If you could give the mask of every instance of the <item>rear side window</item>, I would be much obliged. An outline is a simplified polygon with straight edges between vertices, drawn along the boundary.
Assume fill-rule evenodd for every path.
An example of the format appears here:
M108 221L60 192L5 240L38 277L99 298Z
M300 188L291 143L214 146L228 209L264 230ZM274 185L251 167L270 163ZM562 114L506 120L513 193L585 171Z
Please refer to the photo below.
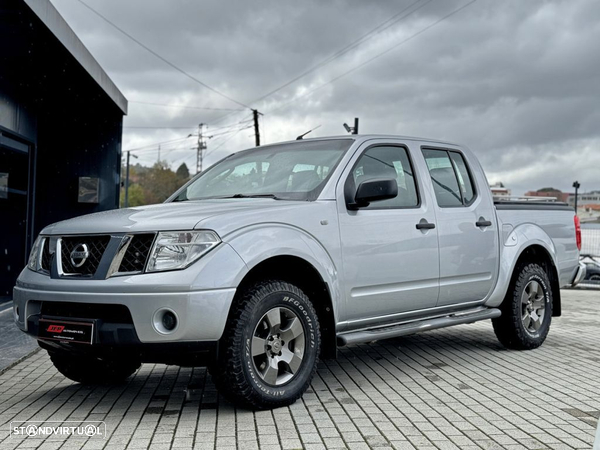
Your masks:
M382 201L374 202L365 209L402 208L418 207L419 201L413 170L406 149L398 146L378 146L369 148L366 152L361 155L352 172L352 180L354 183L354 193L362 182L374 179L395 179L398 186L398 196L394 198Z
M460 153L454 152L448 152L452 161L454 169L455 169L462 195L464 204L468 205L472 203L475 197L475 193L472 181L467 167L463 157Z
M471 204L476 197L473 183L468 168L461 153L443 150L424 149L423 152L431 178L437 202L440 207L454 207L467 206Z

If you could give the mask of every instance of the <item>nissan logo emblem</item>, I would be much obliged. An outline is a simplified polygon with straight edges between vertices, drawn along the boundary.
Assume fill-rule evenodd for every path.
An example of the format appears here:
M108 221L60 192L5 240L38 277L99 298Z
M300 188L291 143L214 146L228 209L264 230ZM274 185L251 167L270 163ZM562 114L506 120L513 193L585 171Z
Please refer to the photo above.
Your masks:
M70 254L70 260L74 267L78 268L82 266L90 256L88 248L86 244L78 244Z

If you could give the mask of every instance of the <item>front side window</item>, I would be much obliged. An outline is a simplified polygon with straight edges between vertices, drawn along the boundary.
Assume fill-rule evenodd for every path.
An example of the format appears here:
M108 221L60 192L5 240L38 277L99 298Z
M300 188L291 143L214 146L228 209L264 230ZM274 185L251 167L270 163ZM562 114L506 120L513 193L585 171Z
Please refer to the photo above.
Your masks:
M323 188L329 176L344 154L353 143L352 139L311 141L261 147L237 153L212 166L181 190L174 201L197 200L216 198L251 197L272 196L278 199L293 200L315 200Z
M470 174L463 157L460 153L444 150L424 149L423 153L431 178L438 206L443 207L448 207L467 206L472 203L475 198L475 192Z
M379 146L368 149L359 159L354 167L351 176L351 180L354 185L353 191L355 192L359 185L363 182L375 179L392 179L396 180L398 187L398 194L395 198L374 202L364 209L399 208L418 207L419 201L414 174L406 149L404 147L392 146Z

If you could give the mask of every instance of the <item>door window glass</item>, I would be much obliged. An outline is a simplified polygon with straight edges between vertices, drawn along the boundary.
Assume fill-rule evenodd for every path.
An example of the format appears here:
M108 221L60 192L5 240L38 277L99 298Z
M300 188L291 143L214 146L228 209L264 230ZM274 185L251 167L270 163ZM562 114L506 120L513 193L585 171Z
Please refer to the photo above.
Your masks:
M463 201L465 205L471 204L475 197L475 193L470 175L463 157L462 155L456 152L449 152L455 170L458 178L459 184L463 198Z
M440 207L446 207L467 206L472 203L475 197L475 193L474 186L467 167L463 157L460 153L444 150L424 149L423 152L431 178L437 202Z
M398 186L398 195L394 198L386 200L374 202L368 207L363 209L400 208L417 207L419 203L418 195L413 170L406 149L402 147L390 146L383 146L369 148L360 158L354 168L352 174L352 179L356 188L363 182L375 179L395 179Z
M454 169L447 151L426 149L423 152L431 178L438 205L441 207L454 207L463 205L462 197Z

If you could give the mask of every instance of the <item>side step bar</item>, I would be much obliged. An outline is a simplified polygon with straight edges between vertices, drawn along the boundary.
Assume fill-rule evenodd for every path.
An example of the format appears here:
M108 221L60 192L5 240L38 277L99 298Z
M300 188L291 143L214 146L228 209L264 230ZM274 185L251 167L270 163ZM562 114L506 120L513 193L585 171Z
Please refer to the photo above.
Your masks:
M466 324L488 319L498 318L502 312L496 308L485 308L472 311L466 311L452 314L447 316L421 320L378 328L368 329L343 333L337 335L337 340L338 346L344 346L349 344L371 342L373 341L412 334L419 332L433 330L461 324Z

